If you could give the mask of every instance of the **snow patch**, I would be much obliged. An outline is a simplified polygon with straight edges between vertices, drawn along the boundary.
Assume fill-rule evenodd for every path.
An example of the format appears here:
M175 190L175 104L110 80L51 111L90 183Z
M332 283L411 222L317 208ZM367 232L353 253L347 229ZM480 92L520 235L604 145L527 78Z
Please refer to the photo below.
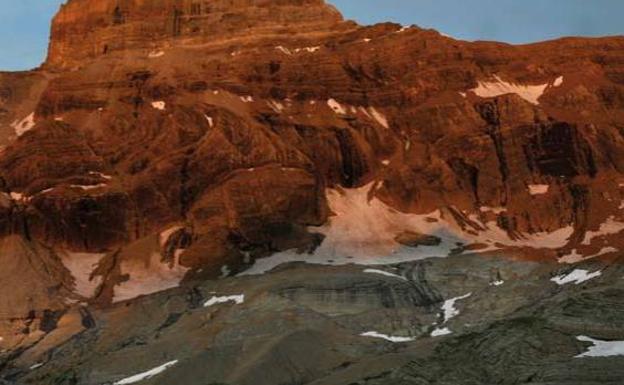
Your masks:
M476 252L482 252L500 249L501 245L513 247L548 248L556 249L564 246L574 231L573 227L569 226L550 233L516 234L515 239L511 239L506 231L500 228L495 221L480 223L478 215L470 215L469 219L478 227L467 233L457 223L444 220L440 209L428 214L410 214L400 212L388 206L373 195L374 182L368 185L353 189L327 189L326 196L333 216L322 227L309 227L310 232L322 233L325 237L320 246L311 254L300 254L294 251L286 251L256 260L254 265L239 275L262 274L281 264L301 261L314 264L341 265L356 263L366 265L385 265L434 257L445 257L457 249L458 243L465 244L478 243L486 246ZM396 241L396 237L406 231L435 236L440 239L440 244L436 246L407 247Z
M465 299L470 297L473 293L468 293L468 294L446 300L442 306L442 309L444 313L443 316L444 316L443 323L445 323L460 314L459 310L454 307L457 301Z
M70 185L71 188L80 189L86 191L102 188L104 188L108 186L106 183L99 183L101 184L91 185Z
M558 87L562 85L564 81L564 77L563 76L559 76L553 83L553 87Z
M574 264L587 260L599 257L608 254L618 252L619 250L613 247L603 247L600 251L595 254L587 256L578 253L577 249L572 250L571 253L562 257L558 261L559 263Z
M339 103L334 99L328 99L327 104L334 112L338 114L345 115L347 114L347 110Z
M289 49L282 46L276 46L275 49L278 50L283 53L287 55L292 55L292 53Z
M479 208L480 211L485 213L490 212L492 212L497 215L505 212L508 210L504 207L493 207L483 206Z
M496 280L498 281L494 281L490 283L490 286L494 286L496 287L501 286L506 282L502 280Z
M370 113L375 120L382 126L388 130L389 126L387 118L373 107L369 108Z
M607 254L614 253L618 252L619 250L614 247L604 247L597 253L586 257L586 259L590 259L605 255Z
M97 289L102 282L102 276L99 275L95 276L92 275L99 263L106 255L105 253L89 253L62 251L59 255L63 264L70 272L74 280L74 292L82 297L89 298L93 297Z
M33 112L23 119L19 121L17 121L11 124L11 126L14 130L17 137L21 136L26 132L30 130L35 126L35 122L34 117L35 117L34 112Z
M519 95L522 98L535 105L539 104L539 99L543 94L549 85L548 83L540 85L529 85L517 84L504 81L500 77L495 75L493 81L479 81L477 88L470 90L478 96L485 98L494 97L511 93Z
M430 337L436 337L448 335L452 334L452 331L447 327L443 328L437 328L432 331L430 335L432 336Z
M528 188L529 194L534 196L537 195L542 195L547 194L550 188L550 186L548 185L540 184L538 185L528 185Z
M161 110L165 110L166 106L166 103L163 101L155 101L151 103L151 104L154 109Z
M119 381L114 382L113 385L126 385L131 384L145 380L149 379L157 375L162 373L171 367L177 364L179 360L173 360L162 365L144 372L126 378Z
M205 302L203 306L208 307L213 306L217 304L221 304L230 302L234 302L234 303L239 305L243 303L244 303L245 298L245 294L240 294L242 295L219 296L214 296Z
M178 286L184 277L188 269L179 264L180 252L174 253L174 260L172 264L162 263L160 253L152 253L148 264L146 265L144 261L122 261L121 266L121 274L130 276L127 281L119 283L114 289L113 303L123 301L173 288Z
M582 261L586 258L583 255L578 253L577 249L573 249L570 254L568 254L558 259L558 262L561 263L574 264Z
M161 57L165 55L165 52L163 51L153 51L148 54L148 58L153 59L153 58L157 58Z
M376 332L377 331L371 331L360 334L360 336L375 338L387 340L387 341L395 343L402 343L407 342L414 341L415 338L411 337L392 336Z
M605 341L594 339L590 337L584 336L577 336L577 340L584 342L589 342L593 344L587 352L575 356L575 358L592 357L599 357L624 356L624 341Z
M25 202L29 201L29 197L24 194L16 192L10 192L9 195L12 200L20 202Z
M204 116L208 123L210 128L214 127L214 122L213 118L205 114L204 115Z
M610 216L605 223L603 223L597 231L587 231L584 239L582 243L584 245L590 245L593 238L601 236L605 236L609 235L618 234L624 230L624 223L616 220L614 216Z
M273 100L269 100L271 101L267 101L267 105L277 113L281 113L285 108L285 106L281 103L277 101Z
M602 275L602 271L598 271L591 273L589 271L582 269L576 269L568 274L566 274L551 278L551 281L556 283L559 285L565 285L570 283L574 283L577 285Z
M242 102L247 103L251 103L255 100L254 99L252 96L241 96L240 98Z
M295 53L303 52L314 53L320 50L322 48L319 46L312 46L314 47L309 47L297 48L293 51L295 51Z
M383 275L385 276L400 279L406 281L408 280L405 277L392 273L383 270L375 269L366 269L362 272L366 273Z
M90 171L89 174L95 176L99 177L106 180L111 180L113 177L110 175L104 174L100 172L92 171Z

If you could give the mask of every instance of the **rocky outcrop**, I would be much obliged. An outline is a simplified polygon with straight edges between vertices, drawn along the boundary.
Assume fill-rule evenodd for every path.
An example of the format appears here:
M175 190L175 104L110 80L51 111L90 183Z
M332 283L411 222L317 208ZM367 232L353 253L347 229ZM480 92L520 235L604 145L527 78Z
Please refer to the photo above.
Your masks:
M227 0L212 1L188 0L162 0L147 2L135 0L122 2L110 0L95 3L91 1L73 0L64 5L53 21L52 34L47 65L53 68L78 66L88 60L130 49L152 50L151 55L157 56L160 49L182 41L186 44L234 44L233 39L248 40L261 40L286 34L329 33L335 29L346 28L338 11L321 0L290 0L282 1L248 0L234 2Z

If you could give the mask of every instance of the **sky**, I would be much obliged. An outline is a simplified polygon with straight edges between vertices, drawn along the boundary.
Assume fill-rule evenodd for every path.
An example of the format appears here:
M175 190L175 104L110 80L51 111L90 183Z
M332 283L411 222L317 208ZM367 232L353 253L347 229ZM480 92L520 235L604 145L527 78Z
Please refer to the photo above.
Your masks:
M327 0L339 8L347 19L357 20L361 25L385 21L392 21L406 25L415 24L422 27L433 28L457 38L469 40L493 40L519 44L544 40L565 36L589 36L624 35L624 0ZM44 60L47 49L50 19L64 0L0 0L0 70L22 70L36 67Z

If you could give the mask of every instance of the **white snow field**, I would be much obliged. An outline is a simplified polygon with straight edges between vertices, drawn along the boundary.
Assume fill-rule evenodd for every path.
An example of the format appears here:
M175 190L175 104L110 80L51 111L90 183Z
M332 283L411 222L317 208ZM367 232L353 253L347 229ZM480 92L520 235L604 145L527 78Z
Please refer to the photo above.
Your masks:
M536 85L520 84L505 81L497 75L494 75L492 80L484 81L479 81L477 87L471 90L476 95L484 98L495 97L507 94L516 94L530 103L537 105L539 104L539 99L550 86L557 87L563 84L563 77L556 78L552 83L548 83Z
M570 283L574 283L577 285L590 280L598 277L602 275L602 271L598 271L591 273L589 271L581 269L576 269L568 274L557 276L552 278L551 281L556 283L559 285L565 285Z
M624 341L603 341L595 339L585 336L577 336L577 340L585 342L591 342L594 346L589 347L589 350L586 352L576 356L576 358L589 357L599 357L624 356Z
M400 212L390 207L372 195L375 185L372 183L362 187L351 189L328 189L326 193L329 205L333 215L326 224L320 227L310 227L309 231L323 234L325 238L319 247L311 254L300 254L294 251L281 252L269 257L257 260L253 266L239 275L262 274L281 264L301 261L313 264L336 265L354 264L371 265L383 265L423 259L433 257L446 257L461 244L483 244L483 248L474 252L485 252L499 249L504 246L513 247L526 247L538 249L556 249L565 246L573 232L573 226L568 226L550 233L519 234L513 239L493 221L483 223L475 213L466 217L477 226L469 232L464 231L453 219L447 219L439 209L428 214L410 214ZM434 236L440 239L440 244L436 246L407 247L397 242L396 237L407 231Z

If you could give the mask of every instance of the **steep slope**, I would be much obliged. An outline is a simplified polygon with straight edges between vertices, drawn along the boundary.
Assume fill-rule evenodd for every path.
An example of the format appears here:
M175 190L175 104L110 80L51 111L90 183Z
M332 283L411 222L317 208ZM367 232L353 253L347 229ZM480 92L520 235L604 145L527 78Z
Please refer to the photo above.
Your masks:
M69 0L54 19L48 61L36 72L0 74L0 173L1 178L0 235L12 241L0 243L0 251L24 260L43 259L55 267L46 279L54 290L37 289L37 301L11 316L11 327L60 308L59 301L86 301L100 306L207 278L266 271L283 262L302 260L326 264L368 263L380 264L477 252L544 261L576 262L586 257L611 258L619 254L624 226L624 38L585 39L572 38L524 46L454 40L431 30L388 24L365 27L344 20L334 8L319 0L172 1L121 1ZM38 273L21 262L15 265L34 278Z

